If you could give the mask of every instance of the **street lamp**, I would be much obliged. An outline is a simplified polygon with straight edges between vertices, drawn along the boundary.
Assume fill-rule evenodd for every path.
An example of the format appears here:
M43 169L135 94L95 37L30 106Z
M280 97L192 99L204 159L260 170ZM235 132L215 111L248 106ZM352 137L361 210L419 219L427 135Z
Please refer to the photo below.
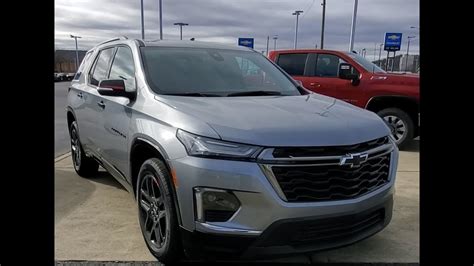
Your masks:
M187 23L177 22L179 23L174 23L174 25L176 25L180 26L180 40L182 40L182 27L185 26L190 25Z
M77 39L82 37L78 36L70 35L70 37L75 39L76 55L76 71L78 70L79 60L78 54L78 50Z
M407 52L406 56L407 56L405 64L405 72L407 71L408 65L408 59L409 53L410 41L411 39L417 37L415 36L408 36Z
M277 44L278 35L274 35L273 37L274 43L274 50L276 50L276 42Z
M362 55L365 59L366 55L366 48L363 48L362 51Z
M382 46L385 44L381 43L379 46L379 58L378 56L379 67L381 67L381 60L380 62L381 58L381 54Z
M159 12L160 28L160 40L163 40L162 22L162 0L159 0Z
M358 0L355 0L354 2L354 6L352 20L352 24L350 36L350 47L349 51L353 51L354 43L355 34L356 20L358 4Z
M419 27L414 26L410 26L410 29L419 29Z
M141 36L143 41L145 39L144 26L144 15L143 0L141 0Z
M298 23L298 19L300 14L304 12L300 10L298 10L293 13L292 14L292 15L296 15L296 21L295 32L294 49L297 49L297 45Z
M326 4L326 0L322 0L324 1L320 4L323 6L322 15L322 21L321 38L321 44L320 42L321 48L319 49L324 49L324 37L325 21L325 16Z

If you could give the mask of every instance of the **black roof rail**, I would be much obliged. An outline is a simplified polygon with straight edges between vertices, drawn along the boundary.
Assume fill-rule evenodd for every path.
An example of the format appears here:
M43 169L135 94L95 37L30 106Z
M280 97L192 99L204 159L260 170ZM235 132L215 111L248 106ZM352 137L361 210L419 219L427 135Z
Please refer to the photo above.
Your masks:
M98 44L97 46L107 43L119 40L125 40L129 38L125 36L121 36L119 37L118 37L111 39L105 41Z

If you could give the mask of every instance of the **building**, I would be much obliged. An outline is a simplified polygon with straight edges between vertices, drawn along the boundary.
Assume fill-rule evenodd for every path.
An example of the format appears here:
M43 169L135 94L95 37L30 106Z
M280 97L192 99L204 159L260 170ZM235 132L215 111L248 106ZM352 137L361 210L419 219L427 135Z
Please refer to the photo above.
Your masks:
M389 58L388 63L388 68L387 65L387 59L385 58L380 60L373 61L373 63L377 65L383 69L389 72L410 72L415 73L419 71L419 55L409 55L408 58L408 69L405 69L406 60L407 58L406 54L400 54L402 55L398 55L393 58Z
M76 71L76 51L74 50L55 50L54 72L67 73L75 73ZM83 51L79 50L78 52L79 60L79 65L83 59L87 51Z

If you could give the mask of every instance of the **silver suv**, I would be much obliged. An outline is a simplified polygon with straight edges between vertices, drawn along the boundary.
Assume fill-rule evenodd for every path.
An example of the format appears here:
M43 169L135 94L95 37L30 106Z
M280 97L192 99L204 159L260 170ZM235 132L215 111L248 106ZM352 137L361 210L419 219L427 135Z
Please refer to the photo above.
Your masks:
M173 262L182 256L197 257L254 258L264 256L311 252L350 244L368 237L383 229L391 221L395 176L398 160L398 150L385 123L376 114L332 98L313 93L305 89L263 55L247 48L190 41L162 41L152 42L118 38L100 44L88 51L69 89L67 113L74 167L79 176L94 177L100 164L127 189L137 201L139 221L144 239L151 253L163 262Z

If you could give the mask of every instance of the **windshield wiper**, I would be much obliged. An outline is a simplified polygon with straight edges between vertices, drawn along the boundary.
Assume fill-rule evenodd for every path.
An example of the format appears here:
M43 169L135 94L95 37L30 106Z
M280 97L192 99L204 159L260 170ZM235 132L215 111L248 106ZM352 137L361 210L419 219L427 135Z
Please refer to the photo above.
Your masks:
M282 93L278 91L270 91L259 90L255 91L247 91L231 93L227 95L227 97L240 96L257 96L276 95L282 95Z
M206 97L222 97L221 95L215 94L206 93L192 92L186 92L182 93L167 93L162 95L182 96L189 96Z

